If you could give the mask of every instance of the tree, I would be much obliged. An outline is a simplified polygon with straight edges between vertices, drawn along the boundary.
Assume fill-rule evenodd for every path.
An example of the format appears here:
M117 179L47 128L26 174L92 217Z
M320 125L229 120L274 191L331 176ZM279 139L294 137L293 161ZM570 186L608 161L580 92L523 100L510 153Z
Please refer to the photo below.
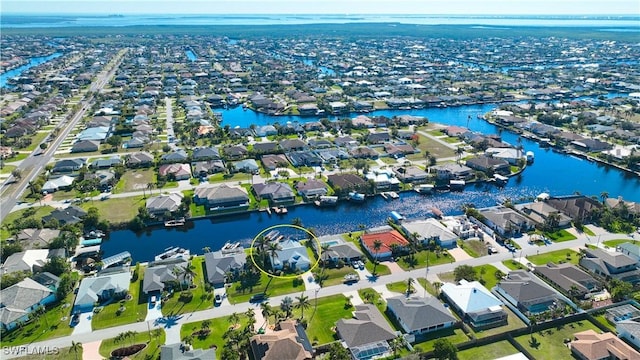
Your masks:
M272 260L272 265L271 263L272 270L275 270L275 259L278 258L278 252L282 250L282 247L276 242L270 242L268 248L268 253Z
M268 301L266 302L264 302L260 303L261 313L262 315L265 319L268 324L269 317L275 312L271 306Z
M344 347L342 345L340 342L334 342L330 345L329 350L329 354L328 359L331 360L350 360L351 358L349 351Z
M631 295L633 291L633 286L628 282L616 279L612 279L609 284L609 289L614 302L623 301L626 297Z
M291 317L291 313L293 309L293 300L291 297L287 296L281 301L281 310L285 312L285 318L287 318L287 319Z
M397 354L400 349L404 346L404 339L401 335L391 340L391 342L389 344L394 354L394 358L397 357Z
M240 320L240 317L238 313L235 312L231 314L228 319L228 322L232 324L234 327L238 325Z
M60 276L65 273L70 271L70 266L68 262L62 257L54 256L48 262L44 264L43 269L44 272L49 272L57 276Z
M201 328L204 330L209 329L211 324L211 320L207 319L205 320L203 320L201 324Z
M73 352L76 360L78 359L78 352L82 350L82 344L83 343L79 342L72 341L71 345L69 349L69 353Z
M415 282L415 280L411 277L410 276L407 280L407 288L406 292L408 296L409 295L413 292L413 286Z
M117 135L112 135L106 140L107 144L111 145L114 149L116 149L121 145L122 141L122 140L121 136Z
M456 156L457 160L458 164L459 163L461 159L463 154L464 154L464 149L461 147L457 147L455 151Z
M454 269L454 273L455 281L458 282L463 279L467 280L468 281L472 281L476 280L477 275L475 269L469 265L460 265Z
M18 168L15 169L11 171L11 175L16 179L18 180L22 178L22 170Z
M378 239L376 239L375 241L374 239L373 248L375 253L374 264L373 274L375 275L376 273L376 269L378 262L378 254L382 246L382 242Z
M439 360L454 360L458 359L457 354L457 349L455 345L449 340L445 338L441 338L434 341L434 346L433 353L435 358Z
M609 196L609 193L605 191L604 191L600 193L600 197L603 204L604 204L606 200Z
M304 293L301 293L300 296L296 297L297 303L295 306L296 308L301 310L301 317L303 320L304 316L304 310L309 308L310 307L310 303L307 296L304 295Z
M183 274L183 275L185 279L188 278L190 283L191 282L192 282L195 277L197 277L197 274L190 262L189 262L186 268L184 269Z

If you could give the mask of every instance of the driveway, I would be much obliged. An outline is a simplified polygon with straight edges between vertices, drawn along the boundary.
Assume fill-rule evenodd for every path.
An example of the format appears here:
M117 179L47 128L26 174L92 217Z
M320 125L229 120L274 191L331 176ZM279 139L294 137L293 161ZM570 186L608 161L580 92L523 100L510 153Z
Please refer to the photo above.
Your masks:
M461 261L468 260L473 258L462 249L458 248L456 248L448 250L449 254L456 260L454 261Z
M161 310L161 302L159 298L157 296L157 300L155 304L151 304L151 300L149 299L152 297L149 297L148 307L148 311L146 317L145 316L145 321L154 321L159 318L163 317Z
M99 348L101 344L101 340L97 341L82 344L83 352L82 360L102 360L103 358L99 353Z
M79 322L74 328L72 335L83 334L92 332L92 327L91 325L93 312L86 312L88 313L83 313L79 314Z
M312 290L319 289L320 285L319 284L315 282L313 274L309 272L302 275L302 278L305 286L305 290Z

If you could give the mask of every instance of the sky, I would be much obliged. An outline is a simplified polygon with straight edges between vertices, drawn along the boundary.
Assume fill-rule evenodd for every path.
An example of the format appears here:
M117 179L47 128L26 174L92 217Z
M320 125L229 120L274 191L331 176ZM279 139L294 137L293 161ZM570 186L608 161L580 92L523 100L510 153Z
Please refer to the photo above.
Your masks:
M266 14L401 14L431 15L448 14L471 15L631 15L640 16L640 0L461 0L260 0L103 0L1 0L0 7L1 13L46 14Z

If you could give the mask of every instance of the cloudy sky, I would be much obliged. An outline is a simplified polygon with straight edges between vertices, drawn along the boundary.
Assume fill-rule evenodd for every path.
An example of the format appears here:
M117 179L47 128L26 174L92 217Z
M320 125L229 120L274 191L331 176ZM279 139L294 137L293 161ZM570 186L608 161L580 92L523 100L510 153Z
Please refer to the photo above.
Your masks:
M521 15L640 15L640 0L457 0L300 0L176 0L170 1L154 0L3 0L0 9L3 13L53 14L89 13L94 14L435 14L496 15L514 14Z

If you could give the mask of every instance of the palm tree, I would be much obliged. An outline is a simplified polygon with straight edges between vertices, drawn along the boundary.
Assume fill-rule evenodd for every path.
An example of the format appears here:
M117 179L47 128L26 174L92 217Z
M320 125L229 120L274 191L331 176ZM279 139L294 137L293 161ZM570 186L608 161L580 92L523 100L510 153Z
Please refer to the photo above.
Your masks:
M268 248L268 253L272 259L272 263L271 264L272 270L275 270L275 259L278 258L278 252L282 250L282 247L276 242L270 242Z
M437 295L439 295L441 287L442 287L443 283L441 282L435 282L434 281L433 286L435 289Z
M600 193L600 197L603 204L604 204L607 198L609 197L609 193L606 191L604 191Z
M207 253L211 252L211 248L207 246L203 247L202 249L204 253Z
M393 351L394 355L394 358L397 357L397 353L404 345L404 340L402 336L400 335L393 339L392 340L389 345Z
M262 257L262 263L263 267L266 266L266 252L265 250L270 240L263 236L259 236L256 240L256 247L257 251Z
M280 307L284 311L286 315L285 316L287 319L291 317L291 313L293 309L293 301L291 297L287 296L282 300Z
M152 182L150 182L146 184L146 188L149 192L150 197L152 194L152 190L154 187L156 185Z
M201 328L204 329L209 329L211 324L211 320L207 319L205 320L203 320L201 324Z
M301 310L301 319L305 318L304 317L304 310L309 308L311 305L309 301L308 302L308 297L303 294L305 293L301 293L300 296L296 297L296 299L298 302L295 306L296 308Z
M174 266L172 270L173 275L176 276L176 280L179 284L182 291L183 288L183 282L180 282L179 278L185 273L185 269L182 268L178 266Z
M262 315L265 319L268 324L268 322L269 316L273 315L274 311L268 301L260 304L261 312Z
M189 262L186 268L184 269L183 274L184 279L188 278L190 283L194 280L193 279L197 277L197 274L190 262Z
M82 348L82 344L83 343L79 342L72 341L71 345L69 349L69 353L73 352L76 360L78 359L78 353Z
M416 281L412 278L410 276L407 280L407 291L406 289L407 295L410 295L413 291L413 286L415 282Z
M376 272L376 268L378 263L378 254L381 249L382 245L382 243L379 239L375 239L373 244L373 248L375 252L374 265L373 273L375 276Z
M182 338L182 342L188 345L191 345L193 342L193 337L190 335L188 335Z
M234 312L229 316L228 321L229 323L233 324L234 328L237 326L240 320L240 317L238 313Z
M461 147L457 147L455 151L455 153L457 158L457 162L459 163L461 159L463 154L464 154L464 149Z

